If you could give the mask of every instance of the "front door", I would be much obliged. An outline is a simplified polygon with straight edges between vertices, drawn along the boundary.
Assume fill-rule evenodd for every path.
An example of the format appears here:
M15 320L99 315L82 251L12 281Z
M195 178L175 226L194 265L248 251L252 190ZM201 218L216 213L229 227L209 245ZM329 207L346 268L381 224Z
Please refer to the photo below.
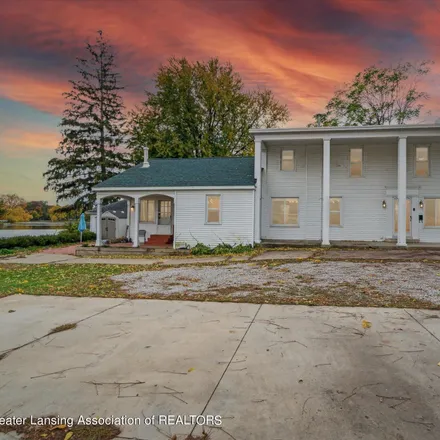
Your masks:
M158 234L171 234L172 214L172 204L171 200L158 200Z
M412 218L411 211L412 213L411 199L407 199L406 202L406 234L411 237ZM393 221L393 235L397 237L398 229L398 200L396 197L394 200Z

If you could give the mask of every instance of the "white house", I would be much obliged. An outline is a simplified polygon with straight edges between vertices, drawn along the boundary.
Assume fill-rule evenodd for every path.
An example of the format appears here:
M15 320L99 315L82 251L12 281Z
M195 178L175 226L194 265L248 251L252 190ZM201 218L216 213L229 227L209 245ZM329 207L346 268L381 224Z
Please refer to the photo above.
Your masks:
M134 248L141 244L154 245L171 243L175 248L193 246L198 242L213 246L222 242L237 244L241 243L250 244L254 243L254 197L255 193L254 172L254 159L250 157L184 159L148 159L148 149L145 149L144 163L123 172L96 186L97 199L96 210L98 218L102 216L102 201L107 197L119 197L129 201L130 211L128 218L128 236L132 239ZM97 246L102 245L102 224L97 222Z
M255 158L161 159L148 159L148 149L143 164L126 171L96 186L98 204L96 211L101 212L101 200L110 196L118 196L129 200L131 205L130 232L134 246L139 246L139 230L145 230L147 236L165 234L172 236L174 247L185 245L194 246L198 241L212 246L220 242L233 243L287 242L294 243L320 243L324 246L343 241L362 242L395 241L398 246L405 247L409 242L440 243L440 125L401 125L397 126L332 127L285 129L262 129L252 130L255 140ZM101 244L99 229L97 245Z

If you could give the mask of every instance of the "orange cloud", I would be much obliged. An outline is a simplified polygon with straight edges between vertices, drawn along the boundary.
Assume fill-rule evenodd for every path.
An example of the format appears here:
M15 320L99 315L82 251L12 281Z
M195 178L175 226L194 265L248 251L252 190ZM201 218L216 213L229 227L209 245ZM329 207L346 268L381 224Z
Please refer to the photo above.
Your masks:
M293 125L301 125L310 121L312 114L322 109L336 88L364 67L382 58L381 47L368 44L362 35L350 35L316 26L309 27L286 21L286 17L263 2L250 2L234 15L233 6L240 7L240 2L209 3L187 1L125 2L122 8L120 2L64 2L62 8L55 8L53 2L41 0L31 13L26 11L24 1L8 3L5 13L10 17L0 34L14 45L15 40L29 51L37 53L41 59L49 58L52 62L46 67L26 65L26 57L4 67L0 68L0 95L60 115L64 105L61 93L69 88L67 80L75 77L74 69L67 69L74 64L74 55L82 55L85 38L92 38L98 27L103 29L117 49L118 60L127 88L124 94L127 107L131 107L143 99L142 90L151 84L151 79L158 66L170 56L186 56L193 60L216 56L232 62L243 78L247 87L269 87L292 110ZM352 21L358 16L371 25L369 37L377 28L410 31L430 41L431 47L435 46L430 38L439 32L435 16L428 6L413 7L415 2L402 0L397 9L393 2L376 2L344 0L325 0L330 5L353 14Z
M29 131L13 128L15 129L7 129L0 132L0 143L2 146L2 151L10 157L17 157L28 156L30 152L37 150L54 150L56 149L61 138L60 134L56 132Z
M39 78L33 75L27 74L25 72L15 71L14 73L0 70L0 97L2 97L27 104L40 110L60 115L63 110L63 102L62 93L66 91L66 82L59 82L46 78Z

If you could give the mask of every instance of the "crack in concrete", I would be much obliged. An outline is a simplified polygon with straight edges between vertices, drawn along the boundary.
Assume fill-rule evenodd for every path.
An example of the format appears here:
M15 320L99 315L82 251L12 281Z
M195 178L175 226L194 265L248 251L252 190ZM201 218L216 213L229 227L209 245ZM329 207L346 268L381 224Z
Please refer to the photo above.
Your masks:
M41 336L19 346L4 350L0 352L0 361L7 357L11 353L32 344L40 341L48 336L52 335L54 333L50 332L42 336ZM132 300L124 300L124 301L93 314L75 322L77 324L85 321L103 313L114 308L131 301Z
M208 406L219 386L229 368L233 361L245 338L251 327L255 321L257 316L262 308L263 304L260 304L255 314L250 323L239 342L235 350L226 366L226 367L216 385L203 409L200 414L200 416L204 414ZM198 425L195 423L189 435L191 436Z
M407 311L409 310L404 309L407 314L416 322L425 330L439 342L440 342L440 339L426 327L416 318L409 312Z

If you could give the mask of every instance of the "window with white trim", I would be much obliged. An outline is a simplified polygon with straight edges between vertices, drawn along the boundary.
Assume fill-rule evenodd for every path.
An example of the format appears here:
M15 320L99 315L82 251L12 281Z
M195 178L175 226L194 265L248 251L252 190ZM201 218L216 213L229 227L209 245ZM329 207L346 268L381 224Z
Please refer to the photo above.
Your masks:
M361 148L351 148L350 151L350 177L362 177L363 175L363 149Z
M330 221L330 226L341 226L341 213L342 199L340 198L330 198L330 218L329 223Z
M221 223L221 195L206 195L206 223L218 224Z
M272 225L279 226L279 225L296 226L298 225L298 220L299 198L272 198Z
M415 177L429 177L429 147L415 147Z
M280 167L281 171L294 171L295 167L295 159L294 150L290 149L282 149L281 152L281 165Z
M147 199L141 199L140 204L140 221L143 222L152 223L156 223L155 200Z
M424 223L425 227L440 227L440 199L428 199L424 198Z

